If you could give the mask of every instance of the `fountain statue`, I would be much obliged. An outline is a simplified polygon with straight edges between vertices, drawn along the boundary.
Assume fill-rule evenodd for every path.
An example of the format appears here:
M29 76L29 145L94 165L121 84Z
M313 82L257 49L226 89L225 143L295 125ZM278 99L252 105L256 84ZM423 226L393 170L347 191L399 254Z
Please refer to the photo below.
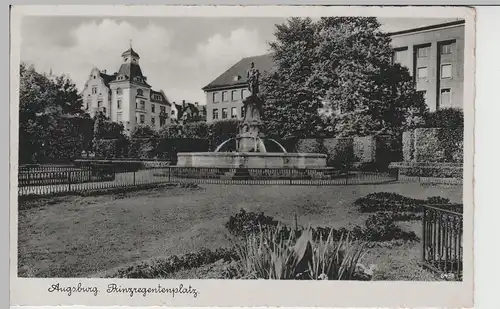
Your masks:
M314 153L288 153L282 145L273 139L265 139L262 131L263 127L263 120L262 122L264 100L259 96L260 78L260 73L252 61L247 72L248 89L251 94L243 100L243 104L245 115L238 129L239 131L237 137L232 139L227 140L218 146L214 152L198 153L178 153L178 166L195 167L234 168L238 169L259 168L291 168L295 169L318 168L322 168L326 166L326 155ZM273 143L279 147L282 152L267 152L264 142L264 140ZM236 140L236 152L222 152L223 147L233 140Z

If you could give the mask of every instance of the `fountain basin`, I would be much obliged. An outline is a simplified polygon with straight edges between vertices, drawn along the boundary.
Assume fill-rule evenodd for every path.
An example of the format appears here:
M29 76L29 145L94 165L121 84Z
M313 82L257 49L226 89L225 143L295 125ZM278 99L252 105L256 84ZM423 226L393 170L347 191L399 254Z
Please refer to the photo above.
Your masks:
M326 161L327 157L325 154L311 153L276 153L244 152L193 152L189 153L177 153L177 166L186 167L202 167L225 168L293 168L297 169L320 168L326 167Z

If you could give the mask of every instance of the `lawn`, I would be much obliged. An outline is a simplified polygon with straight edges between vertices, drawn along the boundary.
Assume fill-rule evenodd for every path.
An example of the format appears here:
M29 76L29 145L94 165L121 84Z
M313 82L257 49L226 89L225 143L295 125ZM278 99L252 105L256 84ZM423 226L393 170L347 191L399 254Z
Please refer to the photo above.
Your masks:
M300 225L344 227L362 223L367 216L358 212L352 204L355 199L374 192L395 192L410 197L422 199L432 196L443 196L454 202L462 202L462 189L458 186L432 186L426 187L416 183L397 184L346 186L271 186L203 185L200 189L164 188L125 194L88 197L62 197L36 201L35 207L19 211L19 246L18 261L19 277L95 277L108 270L146 259L195 251L202 247L215 248L231 245L224 225L231 215L243 208L249 211L262 211L267 215L292 225L296 214ZM384 273L392 280L394 268L399 265L405 269L401 279L411 279L417 270L416 261L420 256L418 244L407 248L386 248L374 250L366 257L366 261L380 266L396 265ZM406 227L421 234L418 223L403 223Z

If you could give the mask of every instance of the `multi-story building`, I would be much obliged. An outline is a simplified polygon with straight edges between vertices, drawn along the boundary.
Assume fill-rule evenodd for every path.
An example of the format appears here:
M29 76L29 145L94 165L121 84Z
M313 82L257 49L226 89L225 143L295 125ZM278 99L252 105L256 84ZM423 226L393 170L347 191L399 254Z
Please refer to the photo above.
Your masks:
M417 90L422 92L430 111L446 107L463 107L463 77L464 55L464 20L451 22L390 33L394 50L394 61L408 68L415 81ZM255 67L261 71L269 71L275 66L269 54L259 56L244 58L230 68L202 89L206 94L207 122L232 118L243 119L242 100L248 95L246 74L251 62L255 62Z
M431 111L447 107L462 108L463 104L464 60L464 21L460 20L441 24L390 33L394 54L393 60L408 68L416 84L417 90L423 93L426 103Z
M163 91L155 91L147 82L147 77L143 75L142 71L139 64L139 56L131 47L122 54L122 63L118 71L111 75L106 74L106 70L101 71L97 68L93 68L86 83L82 94L84 109L93 117L97 112L101 112L112 121L119 122L123 124L126 131L130 132L139 124L148 125L155 129L157 129L164 125L171 115L171 104Z
M201 88L205 91L206 99L206 120L210 123L214 121L228 119L242 119L244 115L243 105L242 101L250 94L248 90L246 73L249 67L251 62L254 62L256 68L263 72L270 70L274 65L270 55L266 54L260 56L244 58L230 68L205 87Z

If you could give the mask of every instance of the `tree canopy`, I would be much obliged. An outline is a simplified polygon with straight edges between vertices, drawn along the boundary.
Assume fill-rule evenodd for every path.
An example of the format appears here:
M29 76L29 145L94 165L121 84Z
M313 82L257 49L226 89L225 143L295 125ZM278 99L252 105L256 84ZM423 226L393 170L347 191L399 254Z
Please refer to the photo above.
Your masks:
M326 134L340 136L363 135L404 130L419 122L419 118L427 111L422 95L415 90L414 83L407 69L392 63L391 38L380 30L380 25L376 18L366 17L327 17L314 22L309 18L291 18L284 23L276 26L275 39L270 45L276 68L269 73L263 76L262 93L266 101L265 110L265 119L270 135L303 137ZM320 116L320 109L332 110L332 115Z

